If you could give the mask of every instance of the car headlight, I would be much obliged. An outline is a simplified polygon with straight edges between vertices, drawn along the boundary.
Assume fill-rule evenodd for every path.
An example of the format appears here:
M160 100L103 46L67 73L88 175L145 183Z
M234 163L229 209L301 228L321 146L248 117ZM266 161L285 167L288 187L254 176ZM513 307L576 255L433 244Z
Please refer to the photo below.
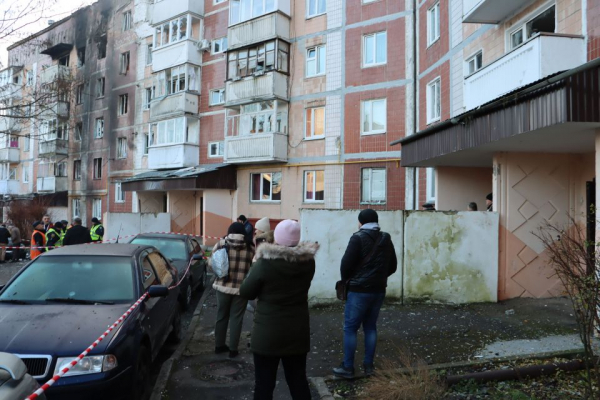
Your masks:
M118 364L115 355L89 356L84 357L65 374L62 376L72 376L105 372L109 371L117 367ZM54 374L55 375L67 366L75 357L70 357L66 358L58 358Z

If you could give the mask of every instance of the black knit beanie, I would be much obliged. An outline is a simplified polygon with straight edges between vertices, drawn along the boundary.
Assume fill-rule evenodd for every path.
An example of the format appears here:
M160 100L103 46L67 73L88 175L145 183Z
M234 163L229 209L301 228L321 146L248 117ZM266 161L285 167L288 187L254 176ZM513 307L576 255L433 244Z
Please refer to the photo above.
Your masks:
M360 212L358 218L359 222L364 225L364 224L371 223L378 223L378 215L376 211L372 209L365 209Z

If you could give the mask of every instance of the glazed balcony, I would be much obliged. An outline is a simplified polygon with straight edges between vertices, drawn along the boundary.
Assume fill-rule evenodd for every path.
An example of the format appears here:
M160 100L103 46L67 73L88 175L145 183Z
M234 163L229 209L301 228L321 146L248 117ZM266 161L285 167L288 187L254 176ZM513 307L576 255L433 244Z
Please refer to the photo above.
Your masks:
M38 153L39 157L49 157L57 155L68 155L68 149L69 145L68 140L60 139L54 139L46 141L39 141L39 151Z
M151 102L150 107L150 117L151 121L171 116L183 115L187 113L194 114L198 114L198 104L199 98L198 94L186 92L181 92L157 99Z
M198 47L198 42L190 39L186 39L175 43L166 45L152 51L152 68L153 72L158 72L176 66L188 63L196 65L202 65L202 52Z
M152 24L157 24L164 21L167 21L182 14L189 13L193 13L199 15L204 15L204 2L195 0L155 0L152 13Z
M235 80L226 81L226 106L230 107L272 99L289 100L288 91L288 76L278 72L273 71L265 73L251 76Z
M148 149L148 168L153 169L166 169L183 168L197 166L199 163L199 145L192 143L180 143L176 144L168 144L152 146Z
M9 117L0 117L0 133L8 132L12 132L21 130L22 126L21 122L19 118Z
M274 12L230 27L228 30L228 50L231 50L277 38L283 39L289 42L290 36L290 18L279 12Z
M52 176L48 177L37 177L37 193L50 193L63 192L68 190L68 177L59 177Z

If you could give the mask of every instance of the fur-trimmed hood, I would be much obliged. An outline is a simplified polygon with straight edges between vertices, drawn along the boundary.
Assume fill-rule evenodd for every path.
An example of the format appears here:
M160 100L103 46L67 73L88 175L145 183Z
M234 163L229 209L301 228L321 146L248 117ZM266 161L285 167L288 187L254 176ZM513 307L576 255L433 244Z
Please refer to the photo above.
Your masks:
M304 262L313 260L320 246L318 243L314 242L303 241L294 247L289 247L268 243L264 243L259 246L256 255L256 260L265 259L267 260L282 259L288 262Z

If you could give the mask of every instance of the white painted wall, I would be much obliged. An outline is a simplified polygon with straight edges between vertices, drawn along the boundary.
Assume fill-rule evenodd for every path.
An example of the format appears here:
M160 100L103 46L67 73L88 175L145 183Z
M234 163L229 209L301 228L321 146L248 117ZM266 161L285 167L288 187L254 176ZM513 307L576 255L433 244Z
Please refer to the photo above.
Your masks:
M148 232L166 232L170 231L171 218L169 213L104 213L105 240L116 238L117 236L122 237Z

